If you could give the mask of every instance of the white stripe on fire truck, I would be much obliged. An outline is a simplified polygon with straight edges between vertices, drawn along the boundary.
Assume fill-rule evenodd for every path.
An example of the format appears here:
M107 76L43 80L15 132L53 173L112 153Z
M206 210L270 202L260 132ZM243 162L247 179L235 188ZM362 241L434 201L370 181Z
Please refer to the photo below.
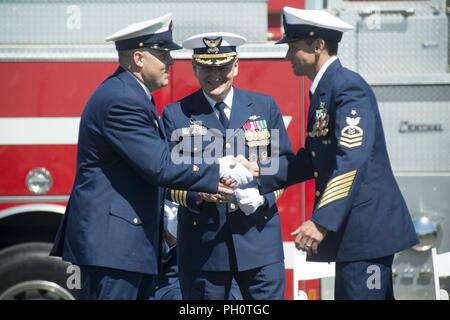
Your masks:
M77 144L80 117L7 117L5 118L0 118L0 145L31 145L66 144ZM293 117L288 115L282 117L286 128L288 127Z
M36 145L59 144L76 144L77 142L80 118L78 117L18 117L10 118L0 118L0 145Z
M67 202L69 198L69 195L49 195L47 196L0 196L0 204L3 203L15 203L34 202Z

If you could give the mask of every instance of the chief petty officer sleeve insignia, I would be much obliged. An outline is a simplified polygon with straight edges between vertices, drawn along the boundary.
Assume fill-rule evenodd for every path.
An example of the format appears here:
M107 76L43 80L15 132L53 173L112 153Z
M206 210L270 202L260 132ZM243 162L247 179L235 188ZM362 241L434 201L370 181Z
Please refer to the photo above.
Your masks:
M354 180L357 172L357 169L352 171L348 172L335 177L329 181L324 192L318 205L318 209L330 203L348 196Z
M339 140L339 144L344 147L351 148L358 147L362 145L363 137L363 129L359 125L361 118L359 117L354 117L346 116L346 125L341 131L341 135ZM357 114L356 110L352 110L351 112L352 116Z

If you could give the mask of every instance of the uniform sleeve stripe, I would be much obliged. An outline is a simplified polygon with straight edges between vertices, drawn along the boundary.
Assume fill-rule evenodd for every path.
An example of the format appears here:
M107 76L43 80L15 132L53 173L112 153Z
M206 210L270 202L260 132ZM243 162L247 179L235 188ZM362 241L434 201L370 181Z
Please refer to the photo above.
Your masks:
M331 188L327 188L323 195L323 198L327 197L328 195L344 189L351 186L353 182L353 179L352 179L347 182L337 185L336 185Z
M327 204L342 198L347 197L355 177L357 170L354 170L335 177L329 181L325 190L319 203L318 208L320 208Z
M319 208L320 208L332 202L345 197L349 194L346 193L342 193L344 194L339 194L335 196L330 198L327 200L322 202L322 200L320 203L318 207Z
M170 197L172 202L176 202L178 204L187 207L187 190L176 190L170 189Z
M347 187L347 188L334 192L328 194L328 195L321 198L320 203L326 202L328 200L338 195L344 194L344 196L347 196L350 189L350 187Z
M180 204L179 194L179 190L176 190L175 193L175 202L179 204Z
M279 189L274 191L275 199L276 200L278 200L280 198L284 191L284 189Z
M180 190L179 196L180 204L180 205L184 206L184 191Z
M345 142L340 141L340 144L348 148L352 148L354 147L361 146L362 144L362 142L360 142L349 144Z
M336 177L330 180L327 185L327 189L330 188L331 188L340 183L345 182L342 180L348 181L353 180L353 179L356 174L356 170L354 170L352 171L347 173Z
M326 188L324 192L325 193L326 193L331 189L339 186L348 182L349 182L353 181L354 177L355 176L352 176L333 183L329 183Z
M360 142L362 141L362 137L356 138L349 138L341 137L340 141L343 142L351 143Z
M187 206L187 198L186 200L187 196L187 192L185 189L183 192L183 203L186 208Z

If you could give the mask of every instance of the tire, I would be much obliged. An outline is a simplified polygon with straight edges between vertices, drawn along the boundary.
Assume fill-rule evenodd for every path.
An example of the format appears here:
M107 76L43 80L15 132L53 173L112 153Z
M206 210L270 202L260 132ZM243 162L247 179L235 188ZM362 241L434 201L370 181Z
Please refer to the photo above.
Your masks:
M66 273L69 263L63 261L59 258L49 256L52 245L48 243L26 243L12 246L0 251L0 300L74 300L73 293L66 286L67 278L71 275Z

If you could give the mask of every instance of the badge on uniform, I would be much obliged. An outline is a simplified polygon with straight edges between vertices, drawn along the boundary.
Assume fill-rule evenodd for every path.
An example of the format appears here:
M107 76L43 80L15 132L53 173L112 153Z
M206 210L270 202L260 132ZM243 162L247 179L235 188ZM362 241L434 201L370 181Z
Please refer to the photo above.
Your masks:
M352 148L357 147L362 145L363 133L363 129L358 126L360 122L361 118L359 117L346 117L346 122L347 126L344 127L341 131L341 136L339 142L339 144L348 148ZM355 116L357 112L354 110L350 113Z
M312 137L319 137L326 136L328 133L329 129L327 128L329 121L329 115L327 110L325 106L325 102L320 102L320 104L317 110L316 109L315 120L312 132Z
M190 126L188 127L182 128L182 136L188 136L201 135L205 135L207 131L207 128L203 126L201 121L195 121L191 119L190 120Z
M247 122L243 125L247 145L250 147L266 146L269 145L270 133L268 129L267 130L267 125L266 120L250 120L253 119L257 119L260 117L255 116L251 116Z

